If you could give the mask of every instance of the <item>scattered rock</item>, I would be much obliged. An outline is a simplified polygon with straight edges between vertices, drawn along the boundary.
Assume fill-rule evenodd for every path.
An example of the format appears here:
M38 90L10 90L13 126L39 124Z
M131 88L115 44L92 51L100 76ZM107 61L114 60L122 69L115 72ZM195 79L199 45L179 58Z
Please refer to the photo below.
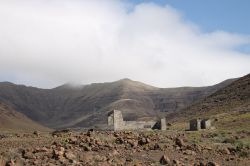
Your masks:
M93 129L89 129L88 132L93 132L95 130Z
M116 150L114 150L110 153L109 154L110 156L114 156L119 155L119 152Z
M95 156L91 153L87 153L89 152L85 153L81 153L79 156L79 160L83 162L88 163L93 160L93 156Z
M185 150L183 153L183 154L188 155L196 155L196 153L194 151L190 150Z
M205 165L208 166L218 166L220 165L214 162L209 162Z
M10 161L6 162L6 166L15 166L16 165L14 161L14 160L11 159Z
M31 152L27 151L24 151L23 154L23 158L28 159L36 159L35 155Z
M94 158L96 161L101 162L106 161L108 159L104 156L99 155L95 155Z
M4 138L7 138L7 136L2 134L0 134L0 140Z
M76 155L75 155L70 151L66 151L68 152L64 152L66 153L64 154L67 159L71 160L75 160L77 158Z
M198 162L200 163L196 163L192 166L204 166L206 165L202 162Z
M39 132L38 131L34 131L33 133L35 136L39 136Z
M150 143L150 140L151 139L147 138L144 137L140 139L138 143L140 145L144 145Z
M34 153L47 152L48 152L48 149L45 147L41 147L43 148L35 148Z
M173 165L176 166L180 166L181 164L180 165L180 161L176 160L173 160Z
M90 149L93 151L99 151L101 149L99 147L95 146Z
M77 138L75 137L70 137L69 139L69 143L72 144L76 144L77 142Z
M64 129L62 130L56 130L51 133L53 137L62 137L62 135L70 132L70 130L68 129Z
M180 147L184 146L184 142L183 139L179 138L176 138L175 143L176 145Z
M86 145L82 145L81 147L82 147L84 151L91 151L91 147L90 147Z
M0 166L5 166L6 165L6 161L1 155L0 157Z
M243 151L248 153L250 149L244 148L243 150L239 151L230 144L219 144L215 146L211 144L199 144L199 141L191 145L189 138L191 133L187 132L173 133L169 131L161 132L162 131L146 132L134 132L128 131L124 132L92 131L85 131L76 133L72 132L66 133L56 132L62 134L59 138L54 138L50 135L50 139L48 144L39 145L17 150L10 151L10 153L0 153L0 166L8 164L18 166L18 158L20 161L21 165L39 165L44 166L67 165L99 165L103 166L107 165L128 165L139 166L156 164L155 161L162 165L182 166L186 165L199 166L220 166L214 162L204 162L209 160L216 161L220 160L228 165L233 162L245 163L246 159L244 158L239 158L239 153ZM38 142L45 138L46 140L48 136L44 137L42 132L39 137L34 139L34 134L29 134L27 138ZM205 132L201 134L205 141L212 138L213 132L209 133ZM20 139L14 135L14 139L16 140L27 139L22 134ZM164 153L165 149L167 153L159 158L159 153ZM207 153L211 153L211 156L202 155ZM169 158L174 157L174 160L170 160ZM5 139L0 141L6 142ZM225 156L225 160L221 159ZM226 156L220 154L226 154Z
M169 158L165 155L163 155L160 159L160 164L165 165L170 165L171 163Z
M127 142L132 146L130 147L134 147L134 148L138 146L138 141L132 140L128 140Z
M64 156L64 151L65 151L64 147L59 147L58 149L54 149L53 152L53 158L58 159L62 158L63 154Z
M118 144L123 144L124 142L122 138L118 137L115 142Z
M223 148L219 150L222 154L227 154L227 155L231 154L230 150L226 147L223 147Z

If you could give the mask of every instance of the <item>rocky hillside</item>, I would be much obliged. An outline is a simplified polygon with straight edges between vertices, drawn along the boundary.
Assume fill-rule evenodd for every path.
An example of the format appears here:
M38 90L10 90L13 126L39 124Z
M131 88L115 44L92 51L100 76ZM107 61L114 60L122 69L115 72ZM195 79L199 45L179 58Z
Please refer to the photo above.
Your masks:
M171 116L175 119L181 119L185 117L189 118L189 119L193 117L210 117L210 116L223 114L223 116L225 116L229 114L242 114L246 115L243 117L249 116L248 119L250 123L250 120L250 86L250 74L247 75L238 79L231 84L221 89L215 93L209 96L197 103L183 110L176 115L176 114Z
M12 109L12 108L5 104L1 102L0 103L0 130L6 130L13 131L11 130L31 131L37 130L42 131L49 131L50 129L43 127L35 122L31 120L24 115Z
M17 85L7 82L0 83L0 100L6 103L16 110L33 120L43 125L54 128L75 127L81 127L92 126L96 124L102 124L106 122L107 113L113 109L121 109L126 120L132 120L144 117L154 117L161 116L167 112L175 112L183 109L200 100L233 82L235 80L228 80L217 85L206 87L193 87L171 88L158 88L138 82L127 79L123 79L115 82L105 83L98 83L82 86L71 86L66 84L53 89L42 89L20 85Z

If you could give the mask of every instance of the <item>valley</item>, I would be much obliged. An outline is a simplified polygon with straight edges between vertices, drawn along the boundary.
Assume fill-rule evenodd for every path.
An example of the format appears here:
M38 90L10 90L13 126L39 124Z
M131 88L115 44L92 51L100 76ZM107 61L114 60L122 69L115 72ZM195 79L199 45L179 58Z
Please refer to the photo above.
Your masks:
M150 166L154 165L193 166L230 166L234 165L245 166L250 165L250 74L237 79L230 79L214 86L200 87L158 88L138 82L127 79L109 83L98 83L74 87L66 84L53 89L42 89L4 82L0 84L0 165L28 165L38 165L45 166L66 165L83 166L87 165L114 166ZM110 111L116 109L120 110L127 121L157 119L165 117L167 122L166 130L150 130L152 129L138 130L114 131L106 128L108 115ZM189 120L197 118L209 118L212 122L212 128L195 131L189 131Z

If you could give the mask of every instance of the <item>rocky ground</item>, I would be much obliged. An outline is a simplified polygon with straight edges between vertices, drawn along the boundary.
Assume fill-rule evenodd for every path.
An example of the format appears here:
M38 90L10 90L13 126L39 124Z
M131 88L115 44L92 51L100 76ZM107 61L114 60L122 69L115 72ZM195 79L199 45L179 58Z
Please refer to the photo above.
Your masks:
M82 166L80 165L120 166L155 165L198 166L238 166L250 166L250 146L243 140L249 140L250 136L250 131L242 131L237 133L217 131L200 131L198 132L169 130L165 131L146 131L142 132L130 131L115 132L107 131L96 131L74 132L65 130L51 133L41 133L37 132L31 133L21 133L17 134L11 133L1 133L0 138L0 166L9 165L40 165L44 166L65 165Z

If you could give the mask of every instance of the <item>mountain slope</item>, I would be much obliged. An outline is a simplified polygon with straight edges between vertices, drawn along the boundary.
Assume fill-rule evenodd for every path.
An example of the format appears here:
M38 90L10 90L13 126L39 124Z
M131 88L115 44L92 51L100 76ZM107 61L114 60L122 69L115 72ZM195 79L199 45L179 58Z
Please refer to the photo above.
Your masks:
M32 131L36 130L43 131L49 131L50 129L44 127L36 123L28 118L24 115L12 109L12 108L1 102L0 103L0 129L3 130L10 130L21 131L19 130L26 131Z
M14 109L25 115L31 119L45 126L56 128L73 127L92 126L96 124L101 124L106 123L106 119L107 113L113 109L118 109L122 110L125 119L132 120L138 119L144 117L156 117L164 115L168 112L175 112L183 109L211 94L234 81L235 80L229 80L213 86L205 87L162 88L158 88L135 81L124 79L115 82L105 83L98 83L82 86L73 86L65 85L52 89L42 89L20 85L16 85L8 82L0 83L0 100L11 106Z
M183 110L177 114L168 117L171 119L171 117L174 119L190 119L194 117L208 117L223 114L221 115L236 114L240 114L242 113L246 115L247 117L250 112L250 74L238 79L231 84L223 88L199 102ZM250 115L249 117L249 123L250 121Z

